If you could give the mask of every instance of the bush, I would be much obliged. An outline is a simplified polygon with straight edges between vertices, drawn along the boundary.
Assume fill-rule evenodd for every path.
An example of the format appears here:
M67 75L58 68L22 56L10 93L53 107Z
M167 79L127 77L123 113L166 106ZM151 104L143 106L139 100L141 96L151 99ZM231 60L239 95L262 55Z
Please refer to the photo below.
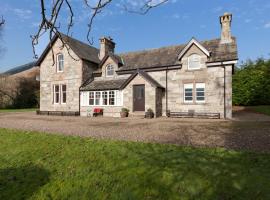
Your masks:
M266 60L261 58L253 62L249 60L240 67L240 69L236 69L236 71L233 77L233 104L236 105L250 106L257 105L270 105L270 60Z
M122 107L121 112L124 112L129 113L129 109L125 108L123 108Z

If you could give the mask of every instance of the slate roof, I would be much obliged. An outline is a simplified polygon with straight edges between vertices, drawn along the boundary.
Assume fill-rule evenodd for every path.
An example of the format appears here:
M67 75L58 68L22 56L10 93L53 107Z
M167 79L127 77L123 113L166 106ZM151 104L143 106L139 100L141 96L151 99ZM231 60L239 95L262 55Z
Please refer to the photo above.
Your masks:
M5 72L4 73L4 74L9 75L11 75L19 73L27 70L32 68L36 66L36 62L34 61L20 66L18 66L9 70Z
M123 89L138 75L140 75L154 87L156 87L164 89L165 88L161 85L155 80L147 73L143 71L139 70L138 70L132 74L128 79L124 79L106 80L96 80L92 78L87 83L82 86L80 90L83 91L91 91L104 90Z
M69 46L79 58L92 62L99 64L100 62L98 55L99 55L99 49L96 48L89 45L78 40L68 36L62 33L60 33L62 38ZM50 44L48 44L48 45L38 60L36 64L38 66L40 66L41 62L42 62L49 51L50 49ZM60 35L55 35L52 40L52 44L54 44L58 38L59 36Z
M138 75L140 75L146 80L154 87L156 87L164 89L165 88L161 85L146 72L145 72L141 70L138 70L132 74L121 87L120 89L124 89L130 82L131 81Z
M169 66L173 66L179 64L178 57L181 51L185 48L186 44L181 45L165 47L149 50L119 54L118 55L122 58L123 62L123 66L118 71L127 70L132 70L140 68L149 68ZM233 60L237 60L238 58L236 40L237 39L233 38L233 42L229 44L220 44L220 39L209 40L200 42L211 54L210 58L209 58L208 62L213 62Z
M98 56L99 54L99 49L96 48L80 41L76 39L75 39L63 34L61 34L63 39L64 39L77 56L85 60L94 62L98 64L99 62L100 64L100 60Z
M93 80L84 86L79 90L83 91L104 90L116 90L120 89L123 84L128 80L126 79L117 79L115 80Z

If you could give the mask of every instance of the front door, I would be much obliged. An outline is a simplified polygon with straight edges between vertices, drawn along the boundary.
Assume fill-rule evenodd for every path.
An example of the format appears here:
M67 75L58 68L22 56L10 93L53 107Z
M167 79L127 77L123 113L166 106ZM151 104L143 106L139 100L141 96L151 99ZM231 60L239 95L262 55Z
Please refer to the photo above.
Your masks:
M145 85L134 85L133 88L133 110L136 111L145 111Z

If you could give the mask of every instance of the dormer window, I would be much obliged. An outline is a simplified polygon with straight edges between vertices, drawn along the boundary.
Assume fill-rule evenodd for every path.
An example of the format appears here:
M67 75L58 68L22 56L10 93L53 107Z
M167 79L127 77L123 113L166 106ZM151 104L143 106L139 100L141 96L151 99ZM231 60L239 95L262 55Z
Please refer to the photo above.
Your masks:
M201 56L197 54L193 54L189 56L188 59L188 68L189 70L193 70L200 69L201 67Z
M57 72L63 72L64 68L64 58L63 54L58 54L57 57Z
M109 77L113 76L114 74L114 69L113 65L108 65L106 68L106 76Z

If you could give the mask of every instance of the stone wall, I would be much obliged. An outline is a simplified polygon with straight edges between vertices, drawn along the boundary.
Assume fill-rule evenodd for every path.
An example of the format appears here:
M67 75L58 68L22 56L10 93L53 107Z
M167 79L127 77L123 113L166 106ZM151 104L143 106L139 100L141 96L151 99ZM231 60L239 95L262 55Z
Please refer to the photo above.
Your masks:
M189 110L195 110L195 112L207 112L220 113L222 118L224 117L224 70L221 66L213 67L206 67L205 63L208 58L196 47L193 45L183 58L182 61L182 69L172 70L168 70L168 110L175 111L187 112ZM205 103L184 103L184 83L205 83ZM232 115L232 66L226 66L226 117L231 119ZM187 67L187 57L194 53L199 53L202 57L201 64L202 68L198 70L194 70L190 71ZM153 77L157 81L166 89L166 71L159 71L157 72L149 72L149 75ZM166 117L166 95L163 95L162 100L162 115Z
M134 114L133 101L133 85L141 85L141 84L145 85L145 111L150 108L156 113L156 88L154 87L141 76L139 75L137 75L126 87L123 91L123 98L124 96L123 102L123 106L129 109L131 114Z
M62 47L61 41L58 39L53 46L54 54L62 53L64 56L64 71L57 73L56 68L56 63L53 64L52 51L48 52L40 66L40 111L79 111L79 88L82 83L82 61L75 55L71 49L69 51L71 55L70 57L67 49ZM67 84L67 100L66 104L53 104L53 84Z
M81 113L80 115L84 117L89 116L93 116L93 112L94 108L102 108L104 113L103 112L103 116L108 117L120 117L120 112L122 108L122 106L81 106Z

